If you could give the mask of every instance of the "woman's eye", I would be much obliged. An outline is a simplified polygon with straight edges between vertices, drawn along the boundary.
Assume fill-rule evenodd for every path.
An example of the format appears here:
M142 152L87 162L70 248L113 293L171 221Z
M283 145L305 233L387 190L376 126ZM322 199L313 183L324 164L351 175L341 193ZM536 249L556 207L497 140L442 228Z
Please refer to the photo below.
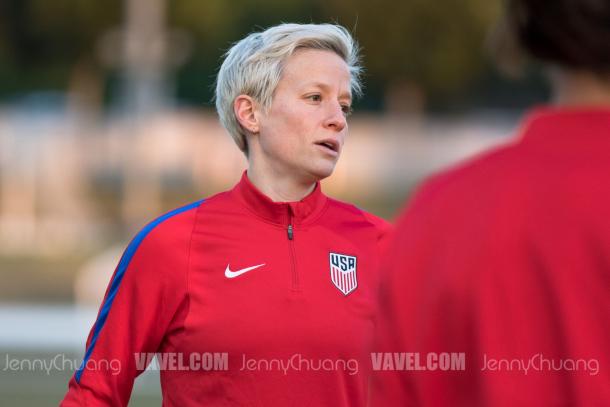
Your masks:
M344 115L347 116L351 115L353 111L351 106L349 105L342 105L342 110Z
M321 101L321 95L317 94L316 94L306 97L309 99L313 101L317 102Z

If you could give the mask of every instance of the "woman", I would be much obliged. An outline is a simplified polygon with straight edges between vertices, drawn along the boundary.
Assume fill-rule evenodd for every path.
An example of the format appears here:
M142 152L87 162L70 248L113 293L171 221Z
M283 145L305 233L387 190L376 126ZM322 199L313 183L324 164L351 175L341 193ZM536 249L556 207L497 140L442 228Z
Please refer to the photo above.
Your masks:
M395 256L388 261L389 278L384 279L385 290L380 341L384 350L417 353L428 371L379 372L373 398L375 406L610 406L610 196L610 3L606 0L508 0L508 33L520 48L550 66L554 96L551 105L534 109L523 123L518 139L437 176L423 185L397 225L397 235L391 251ZM442 353L457 352L457 363L439 364Z
M322 193L319 181L331 175L347 137L347 121L353 95L360 91L357 47L348 32L340 26L283 24L246 37L229 50L218 74L216 97L219 118L248 159L248 169L233 189L168 213L148 225L129 245L111 281L95 325L90 334L83 364L73 377L62 405L127 405L135 377L145 368L147 354L158 351L164 406L231 405L307 405L364 406L367 395L368 352L373 332L378 274L378 245L388 227L385 222L350 205L328 198ZM103 367L103 360L120 359L121 367L119 374Z

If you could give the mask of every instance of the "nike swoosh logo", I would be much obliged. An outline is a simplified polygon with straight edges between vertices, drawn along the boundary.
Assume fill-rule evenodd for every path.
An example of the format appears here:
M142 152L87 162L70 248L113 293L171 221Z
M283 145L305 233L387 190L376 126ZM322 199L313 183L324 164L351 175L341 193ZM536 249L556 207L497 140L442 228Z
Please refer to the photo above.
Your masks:
M265 266L265 264L262 264L254 266L235 271L231 271L230 269L230 265L227 265L226 269L225 270L225 277L228 278L234 278L239 276L250 271L260 267Z

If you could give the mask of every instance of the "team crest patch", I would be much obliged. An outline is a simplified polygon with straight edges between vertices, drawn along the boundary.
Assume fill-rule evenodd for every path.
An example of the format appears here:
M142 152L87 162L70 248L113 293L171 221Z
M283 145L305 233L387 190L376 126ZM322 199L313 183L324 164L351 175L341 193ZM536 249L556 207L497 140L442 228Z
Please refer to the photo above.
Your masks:
M345 295L347 295L357 288L357 276L356 271L357 257L330 252L329 255L331 280L337 289Z

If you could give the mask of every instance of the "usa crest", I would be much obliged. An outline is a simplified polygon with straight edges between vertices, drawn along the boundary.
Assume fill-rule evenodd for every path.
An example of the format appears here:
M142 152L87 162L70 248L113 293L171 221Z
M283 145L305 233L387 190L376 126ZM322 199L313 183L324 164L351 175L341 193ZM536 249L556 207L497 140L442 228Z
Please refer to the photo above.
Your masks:
M330 252L329 256L331 280L335 287L345 295L347 295L356 289L358 284L356 270L357 258L354 256L334 253Z

